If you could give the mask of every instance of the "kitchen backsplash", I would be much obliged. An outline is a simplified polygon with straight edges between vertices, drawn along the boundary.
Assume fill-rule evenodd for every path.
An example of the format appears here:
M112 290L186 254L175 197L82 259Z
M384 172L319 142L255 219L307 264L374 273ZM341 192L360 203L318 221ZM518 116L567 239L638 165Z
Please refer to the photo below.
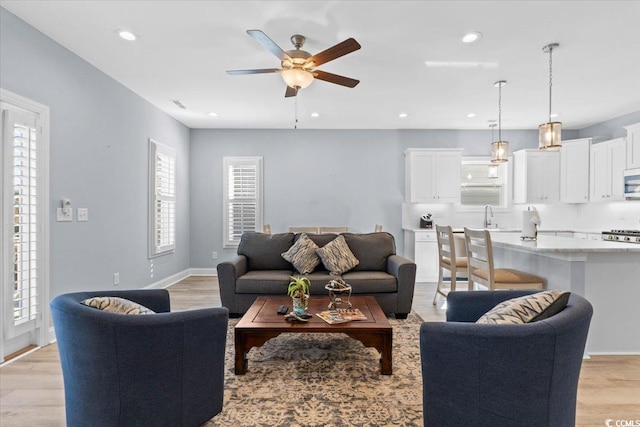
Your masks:
M529 206L534 206L540 213L542 221L540 229L565 230L598 230L603 231L613 229L640 229L640 201L627 201L621 202L578 204L515 204L508 210L493 209L492 227L496 226L501 229L520 229L522 224L522 213ZM455 228L469 227L474 228L482 228L484 218L484 210L480 206L477 211L472 212L462 211L453 204L426 204L404 203L402 209L403 228L419 228L419 216L429 213L433 214L434 224L449 225Z

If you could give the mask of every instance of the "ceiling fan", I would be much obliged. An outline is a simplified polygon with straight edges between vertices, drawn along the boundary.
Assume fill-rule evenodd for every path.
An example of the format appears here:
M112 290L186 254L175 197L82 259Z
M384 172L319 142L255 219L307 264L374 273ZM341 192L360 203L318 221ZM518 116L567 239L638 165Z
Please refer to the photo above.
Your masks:
M305 42L305 37L301 35L293 35L290 40L295 48L294 50L285 51L274 42L261 30L247 30L248 34L259 42L281 60L281 68L256 69L244 70L228 70L227 73L231 75L259 74L268 73L280 73L287 86L285 97L292 97L297 95L299 89L306 88L316 79L352 88L358 84L359 80L354 79L314 69L318 66L360 49L361 45L353 38L348 39L314 55L301 49Z

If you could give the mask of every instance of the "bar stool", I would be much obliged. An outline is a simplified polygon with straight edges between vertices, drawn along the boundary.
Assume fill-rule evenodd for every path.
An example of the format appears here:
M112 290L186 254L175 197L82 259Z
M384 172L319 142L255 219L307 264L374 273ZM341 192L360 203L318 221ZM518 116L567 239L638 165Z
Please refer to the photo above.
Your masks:
M496 289L544 289L544 279L535 275L518 270L507 268L494 268L494 263L490 231L483 229L471 229L464 227L467 255L469 289L472 289L474 283L482 284L492 291Z
M447 294L443 289L443 277L445 269L450 271L450 288L449 292L455 292L458 274L459 270L462 273L467 271L467 259L460 257L456 257L455 242L451 226L441 226L436 224L436 231L438 250L438 257L439 271L437 288L434 296L433 305L436 304L438 293L446 298Z

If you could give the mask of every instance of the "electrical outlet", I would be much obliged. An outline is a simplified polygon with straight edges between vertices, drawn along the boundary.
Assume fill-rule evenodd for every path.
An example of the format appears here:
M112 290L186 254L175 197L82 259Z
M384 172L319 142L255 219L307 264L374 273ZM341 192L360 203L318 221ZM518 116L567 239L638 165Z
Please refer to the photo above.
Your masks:
M118 286L120 283L120 278L119 273L114 273L113 276L113 284L114 286Z
M218 259L218 255L216 251L213 251L212 254L212 258L213 260L217 260Z

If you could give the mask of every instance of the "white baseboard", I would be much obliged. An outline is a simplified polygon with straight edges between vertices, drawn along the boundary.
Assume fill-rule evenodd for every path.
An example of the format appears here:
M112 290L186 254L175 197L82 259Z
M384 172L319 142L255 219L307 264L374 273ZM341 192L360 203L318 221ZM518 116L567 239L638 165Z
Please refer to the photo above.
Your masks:
M160 280L156 282L149 284L142 289L164 289L174 284L191 276L217 276L217 270L214 268L189 268Z
M192 268L190 269L189 270L190 274L188 275L193 276L213 276L217 277L217 269L215 268Z
M186 269L182 271L174 274L158 281L150 284L144 287L143 289L164 289L190 276L190 269Z

